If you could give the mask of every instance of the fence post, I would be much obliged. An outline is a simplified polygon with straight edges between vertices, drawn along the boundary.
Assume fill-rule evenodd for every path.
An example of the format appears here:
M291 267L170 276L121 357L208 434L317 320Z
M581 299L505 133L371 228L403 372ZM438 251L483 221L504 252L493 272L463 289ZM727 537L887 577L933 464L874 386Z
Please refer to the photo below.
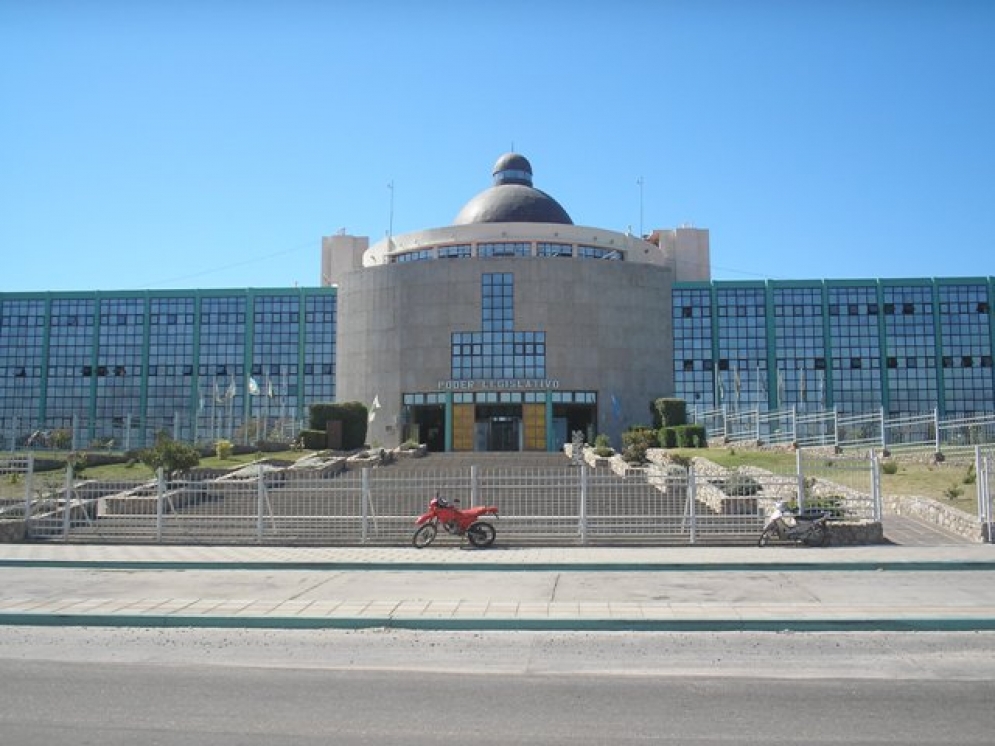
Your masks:
M938 408L934 408L933 412L934 436L935 445L934 446L934 453L940 453L940 428L939 423Z
M586 463L580 463L580 484L579 507L579 531L581 544L586 544L587 540L587 518L586 507L588 484L588 468Z
M29 453L27 459L27 472L25 478L25 520L26 529L27 531L30 523L32 507L33 484L34 470L34 453Z
M479 489L479 466L475 464L470 465L470 480L471 484L470 493L470 500L469 507L473 507L479 504L480 500Z
M987 481L991 479L992 467L992 458L990 454L987 456L982 456L981 459L985 466L985 503L987 506L985 512L988 517L987 531L989 544L995 544L995 537L992 537L992 528L995 524L992 519L992 495L991 482Z
M71 519L71 506L73 475L73 467L71 462L67 462L66 469L64 488L63 517L63 541L67 540L69 535Z
M839 452L839 432L838 413L838 409L835 404L832 411L833 429L833 438L834 452Z
M988 543L994 543L995 539L992 535L993 520L991 499L988 478L988 459L982 454L981 446L975 445L975 473L978 516L982 523L983 539Z
M881 438L881 446L882 450L887 448L887 439L886 432L884 407L882 405L879 409L880 430Z
M264 519L266 496L266 489L264 481L264 472L263 465L260 461L257 466L257 541L262 541L264 534Z
M796 448L796 470L798 497L797 500L797 508L799 513L804 512L805 492L805 481L803 465L802 448Z
M370 498L370 467L363 467L361 474L361 543L366 544L368 540L368 529Z
M693 546L696 542L696 478L694 466L692 463L687 470L687 485L689 524L689 541Z
M162 543L164 508L166 486L163 467L159 467L156 472L157 486L156 513L156 539L157 543Z
M870 449L869 452L871 468L871 486L872 508L872 521L881 522L883 512L881 486L880 463L874 449Z

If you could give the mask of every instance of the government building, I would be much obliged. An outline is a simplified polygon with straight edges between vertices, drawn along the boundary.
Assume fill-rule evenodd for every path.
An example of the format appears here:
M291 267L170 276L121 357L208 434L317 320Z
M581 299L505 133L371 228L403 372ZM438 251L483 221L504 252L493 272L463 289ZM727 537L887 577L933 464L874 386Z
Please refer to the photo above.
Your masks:
M660 397L683 397L690 412L776 410L965 415L995 411L992 357L994 277L730 282L711 280L708 231L684 227L634 235L575 223L566 208L534 186L532 165L514 152L500 157L492 170L492 183L458 210L451 225L387 237L373 245L365 237L338 235L322 238L320 288L114 292L0 293L0 439L7 448L70 431L74 444L140 447L161 431L201 443L224 437L245 443L294 434L314 402L359 400L371 408L368 442L389 447L413 438L437 451L555 451L578 430L590 441L603 432L617 447L626 428L650 422L650 401Z

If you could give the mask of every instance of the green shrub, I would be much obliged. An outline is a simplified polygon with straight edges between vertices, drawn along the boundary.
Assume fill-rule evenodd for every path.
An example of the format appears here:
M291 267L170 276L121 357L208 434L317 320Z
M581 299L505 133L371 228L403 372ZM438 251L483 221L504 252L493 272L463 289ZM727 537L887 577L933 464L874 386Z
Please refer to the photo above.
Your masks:
M661 427L658 431L657 436L657 440L660 447L667 449L672 449L677 447L677 436L675 428L671 427Z
M64 429L57 429L52 431L49 437L49 443L55 450L66 450L70 448L73 440L71 430L63 428Z
M629 463L640 464L647 462L647 450L657 444L657 436L654 430L645 426L635 426L621 435L624 447L622 457Z
M613 455L614 451L610 444L610 440L606 434L600 434L596 436L594 444L594 451L597 456L602 457L609 457Z
M651 403L650 410L653 418L652 422L655 430L663 427L678 427L686 424L686 403L683 399L673 398L658 398Z
M323 430L311 430L309 429L300 431L300 443L303 449L312 450L323 450L327 448L327 433Z
M705 428L701 425L665 426L658 431L658 444L664 448L696 448L703 447L707 443Z
M703 425L683 425L675 428L677 435L678 448L694 448L701 447L704 443L706 439L706 432Z
M155 445L151 448L140 451L139 460L148 467L154 471L162 468L168 480L174 473L188 470L198 465L200 461L200 453L191 445L173 440L168 436L160 434L157 438Z
M233 445L230 440L220 439L215 444L215 454L218 459L222 460L226 460L231 457L233 449Z
M724 493L729 496L739 497L754 496L763 489L756 479L746 474L734 473L727 479L719 480L714 483Z
M827 513L830 520L843 520L846 516L844 497L837 495L827 495L818 497L806 498L805 503L805 508L806 512L823 512ZM793 512L797 512L798 508L797 500L792 500L787 503L787 509Z
M73 451L68 454L67 459L67 463L71 466L74 476L81 478L84 476L84 472L87 465L88 457L88 453L81 451Z
M368 422L368 408L360 402L344 402L342 403L315 403L310 406L309 413L309 429L325 433L328 422L339 420L342 424L342 449L351 450L362 448L366 441Z
M966 485L971 485L976 483L976 474L972 463L968 468L965 476L962 481Z
M671 463L684 469L688 469L692 466L692 461L691 457L678 454L673 454L668 456Z
M893 475L898 472L899 466L897 462L891 459L881 462L881 471L885 474L889 475Z

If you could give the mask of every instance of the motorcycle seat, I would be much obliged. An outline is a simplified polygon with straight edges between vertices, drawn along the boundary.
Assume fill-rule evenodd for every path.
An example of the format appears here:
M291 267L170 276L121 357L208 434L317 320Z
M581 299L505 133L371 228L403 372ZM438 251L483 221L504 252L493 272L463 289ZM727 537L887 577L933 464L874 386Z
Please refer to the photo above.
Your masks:
M794 514L794 516L797 520L812 521L820 519L825 516L825 512L816 510L807 510L801 513Z

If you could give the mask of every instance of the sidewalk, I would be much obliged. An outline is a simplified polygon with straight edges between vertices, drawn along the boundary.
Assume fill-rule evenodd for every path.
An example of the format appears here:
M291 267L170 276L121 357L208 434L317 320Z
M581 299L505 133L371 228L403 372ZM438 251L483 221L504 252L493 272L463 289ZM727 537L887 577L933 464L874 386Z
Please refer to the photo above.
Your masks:
M881 546L815 549L788 547L537 547L472 550L446 545L420 550L403 547L356 547L332 548L17 544L0 546L4 582L0 591L0 625L78 626L336 628L381 627L446 630L800 630L995 630L995 546L967 544L924 547Z

